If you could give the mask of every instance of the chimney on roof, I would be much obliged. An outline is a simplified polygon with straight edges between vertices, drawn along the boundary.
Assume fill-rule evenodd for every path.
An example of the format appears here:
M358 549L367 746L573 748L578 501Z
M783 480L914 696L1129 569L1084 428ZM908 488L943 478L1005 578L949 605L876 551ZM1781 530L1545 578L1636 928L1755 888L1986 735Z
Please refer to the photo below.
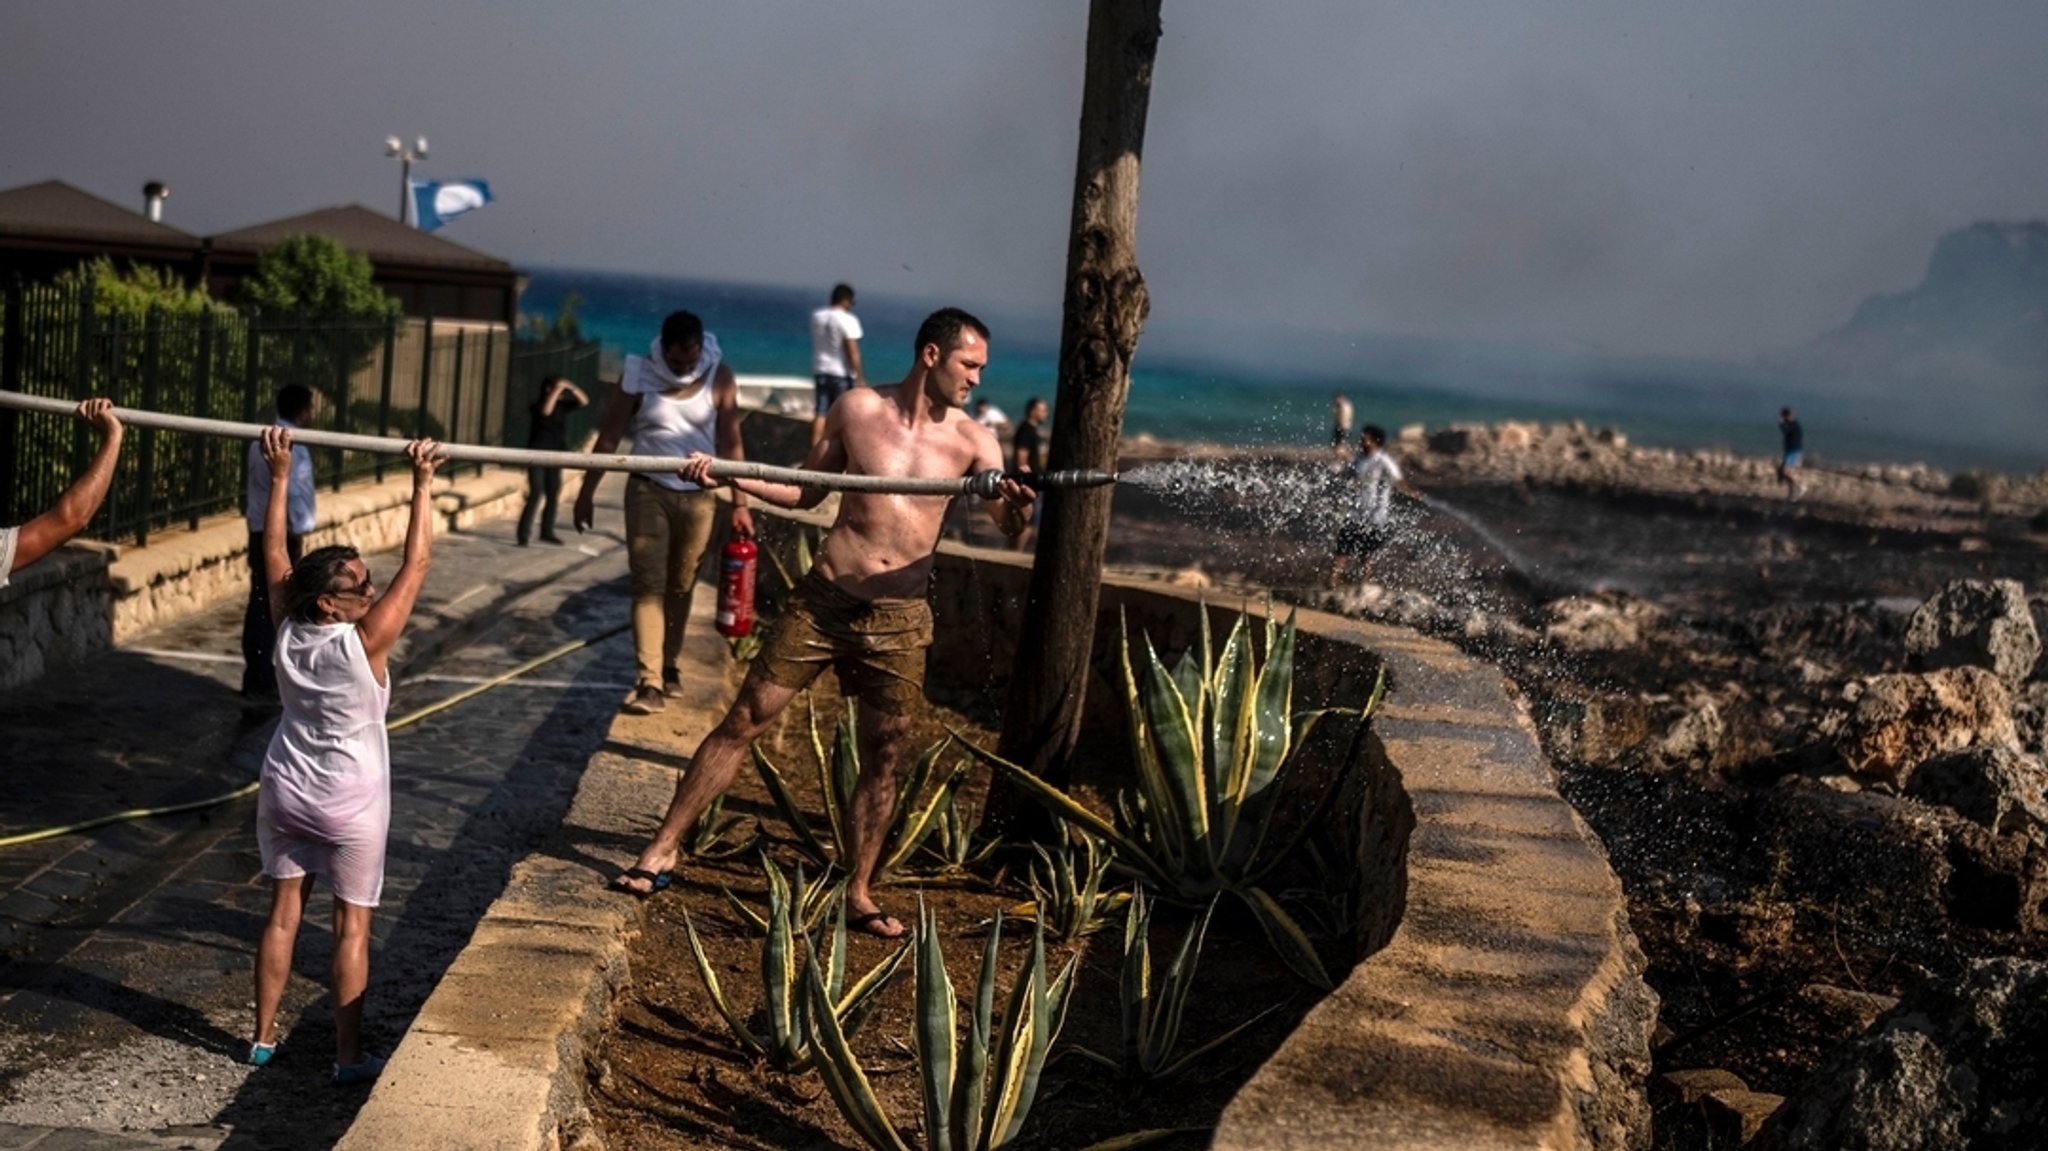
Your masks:
M143 193L145 200L145 214L151 222L161 222L163 200L169 196L169 188L161 182L152 181L144 184Z

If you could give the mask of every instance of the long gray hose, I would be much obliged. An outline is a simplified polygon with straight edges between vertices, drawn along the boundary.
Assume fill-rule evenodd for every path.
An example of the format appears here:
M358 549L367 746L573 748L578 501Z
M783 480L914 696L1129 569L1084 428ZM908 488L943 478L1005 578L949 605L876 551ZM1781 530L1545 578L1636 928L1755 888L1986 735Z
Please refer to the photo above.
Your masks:
M838 491L923 495L977 495L993 499L1003 473L994 470L971 476L940 478L895 477L831 473L716 458L708 469L711 476L724 480L744 478ZM674 472L688 462L682 458L552 451L447 443L441 446L449 460L520 467L547 467L651 473ZM124 424L250 440L259 439L265 426L116 407L114 411ZM409 440L295 428L292 439L306 445L402 456ZM77 402L0 391L0 407L62 415L74 413ZM1116 476L1101 472L1058 472L1039 477L1038 487L1082 487L1113 483Z

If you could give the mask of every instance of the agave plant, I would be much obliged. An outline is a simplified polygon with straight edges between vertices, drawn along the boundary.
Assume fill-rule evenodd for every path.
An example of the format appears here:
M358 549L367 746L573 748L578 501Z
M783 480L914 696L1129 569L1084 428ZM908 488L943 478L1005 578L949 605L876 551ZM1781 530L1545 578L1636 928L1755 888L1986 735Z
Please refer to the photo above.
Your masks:
M1085 832L1069 834L1064 823L1056 820L1056 850L1033 844L1036 860L1031 864L1030 879L1034 900L1016 910L1023 915L1043 915L1047 928L1059 939L1073 941L1094 932L1131 897L1123 893L1104 893L1103 889L1111 864L1111 856L1097 838Z
M797 849L820 868L828 868L849 856L850 809L861 770L855 704L849 700L832 745L828 750L819 734L815 709L810 710L809 733L819 770L826 824L821 833L803 813L785 777L756 743L752 749L753 762L774 804L795 835ZM949 735L925 751L911 766L899 787L876 876L890 874L914 854L938 825L942 812L965 779L968 762L964 757L932 787L939 760L954 741Z
M715 1006L742 1047L779 1070L794 1073L810 1069L816 1057L814 1016L828 1017L834 1030L842 1036L856 1031L911 950L907 942L848 987L845 982L846 917L843 890L835 890L830 902L833 908L831 939L821 966L812 936L796 927L791 889L781 872L763 856L769 885L769 915L761 952L762 1026L757 1030L751 1019L737 1011L724 993L685 908L683 913L687 934L697 970ZM817 988L816 995L806 994L811 985Z
M963 811L956 789L940 811L937 825L923 843L925 857L935 861L942 872L959 872L973 869L991 856L1003 844L1000 838L990 838L977 843L975 839L975 824L972 808Z
M1290 752L1304 741L1317 721L1337 708L1295 714L1292 698L1295 628L1291 617L1284 627L1265 619L1263 661L1254 652L1246 615L1241 613L1219 652L1213 650L1207 612L1203 612L1200 644L1169 670L1146 639L1142 678L1133 667L1127 624L1120 644L1131 742L1139 784L1118 796L1112 822L1020 766L968 745L974 753L1060 816L1111 845L1119 866L1140 878L1150 890L1176 903L1198 907L1223 891L1245 902L1284 961L1304 979L1327 990L1332 982L1306 933L1262 884L1314 819L1298 820L1290 835L1270 843ZM1334 779L1310 805L1318 810L1335 787ZM1381 694L1378 685L1361 714L1370 714Z
M1116 1059L1081 1047L1075 1052L1133 1079L1152 1080L1175 1077L1196 1060L1224 1044L1278 1008L1272 1006L1176 1058L1174 1052L1194 981L1200 952L1214 906L1213 901L1189 927L1161 981L1153 980L1149 937L1152 903L1135 890L1128 901L1124 930L1121 993L1122 1050Z
M743 835L736 834L746 821L745 817L736 815L728 818L723 815L724 795L714 799L692 828L684 846L687 853L692 859L705 860L722 859L736 856L754 848L760 840L761 832L758 820L754 821L752 828Z
M798 524L794 536L795 555L791 564L785 564L779 554L773 549L764 549L765 553L785 589L794 589L802 576L808 573L814 563L816 547L814 540L818 530L810 526Z
M792 922L800 932L814 932L833 906L834 897L840 893L840 886L831 883L827 874L807 881L802 864L798 864L789 888L792 901L790 913ZM751 926L756 933L766 934L770 928L770 918L754 910L729 889L721 884L720 892L738 920ZM775 871L773 861L763 852L761 858L764 870L771 874L770 889L772 896Z
M1031 953L1013 982L1007 1006L999 1021L994 1016L1001 916L985 942L980 978L972 999L964 1046L958 1030L961 1007L946 970L933 915L922 906L915 935L916 967L915 1021L912 1046L921 1080L925 1146L931 1151L992 1151L1012 1142L1032 1107L1045 1057L1062 1023L1074 973L1071 961L1056 978L1047 979L1043 923L1035 930ZM817 1025L817 1066L829 1094L854 1130L878 1151L911 1151L875 1095L865 1069L850 1048L835 1016L819 1009L831 1000L821 980L807 979Z

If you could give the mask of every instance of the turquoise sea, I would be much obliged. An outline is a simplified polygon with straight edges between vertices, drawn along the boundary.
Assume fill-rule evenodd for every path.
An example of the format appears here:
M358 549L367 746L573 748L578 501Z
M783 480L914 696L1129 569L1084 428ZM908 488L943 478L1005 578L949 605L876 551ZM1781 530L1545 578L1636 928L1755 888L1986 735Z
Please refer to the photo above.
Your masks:
M1135 361L1124 434L1244 445L1327 443L1331 393L1343 390L1353 401L1359 422L1376 422L1394 431L1405 425L1517 419L1619 426L1634 443L1678 447L1717 447L1769 457L1779 450L1775 416L1780 404L1794 404L1806 428L1808 460L1822 466L1878 461L1923 461L1947 468L1994 467L2029 470L2040 466L2040 452L2027 440L1967 433L1936 416L1905 418L1900 405L1860 403L1733 366L1672 361L1584 361L1515 349L1333 338L1302 342L1299 358L1282 350L1234 357L1192 352L1192 342L1152 333L1162 322L1156 310ZM718 337L728 361L739 374L809 376L808 315L825 301L827 284L815 290L554 268L534 271L522 299L522 312L552 318L569 292L579 294L582 331L619 354L642 354L670 310L694 310ZM898 380L909 367L911 339L920 320L941 303L961 302L991 326L993 354L980 393L1014 418L1034 395L1056 402L1058 305L1039 315L1005 314L963 302L910 299L861 292L856 310L867 332L862 347L871 383ZM1929 433L1948 427L1953 439Z

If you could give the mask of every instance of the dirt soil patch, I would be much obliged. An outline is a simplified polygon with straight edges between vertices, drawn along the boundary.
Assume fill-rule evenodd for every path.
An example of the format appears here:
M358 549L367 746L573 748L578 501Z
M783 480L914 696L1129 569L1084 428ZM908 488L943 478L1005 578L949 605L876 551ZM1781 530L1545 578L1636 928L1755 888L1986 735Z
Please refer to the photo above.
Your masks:
M588 1094L606 1146L615 1150L864 1147L813 1074L786 1075L752 1059L732 1038L696 972L683 922L688 910L729 1001L743 1012L760 1002L759 937L730 910L720 888L765 913L767 882L752 853L734 858L688 864L669 890L649 900L641 932L630 946L631 979L617 1003L616 1022L591 1062ZM1170 1083L1132 1084L1073 1052L1080 1046L1113 1055L1118 1049L1122 915L1079 944L1047 940L1049 970L1077 962L1076 987L1019 1147L1073 1149L1147 1128L1195 1129L1152 1146L1201 1148L1229 1099L1321 996L1282 967L1250 918L1234 907L1218 906L1201 957L1198 984L1182 1031L1183 1045L1197 1045L1270 1007L1279 1009ZM1008 915L1031 897L1020 852L999 853L985 875L944 870L922 859L876 890L885 907L909 925L921 902L935 916L957 992L969 996L992 918L1005 911L998 1010L1031 946L1029 923ZM920 1085L910 1046L913 982L908 962L852 1041L890 1117L911 1136L920 1112ZM761 745L795 789L815 827L825 826L804 701L800 698ZM788 873L802 858L756 772L743 770L725 802L725 812L759 820L765 848ZM906 746L921 751L957 728L983 747L994 747L993 718L965 700L926 705ZM1190 913L1162 906L1153 915L1152 938L1155 979L1178 946ZM848 971L862 973L888 956L896 944L850 933ZM812 689L820 720L842 714L836 688L826 676ZM977 767L963 791L963 806L979 812L988 788L988 771Z

